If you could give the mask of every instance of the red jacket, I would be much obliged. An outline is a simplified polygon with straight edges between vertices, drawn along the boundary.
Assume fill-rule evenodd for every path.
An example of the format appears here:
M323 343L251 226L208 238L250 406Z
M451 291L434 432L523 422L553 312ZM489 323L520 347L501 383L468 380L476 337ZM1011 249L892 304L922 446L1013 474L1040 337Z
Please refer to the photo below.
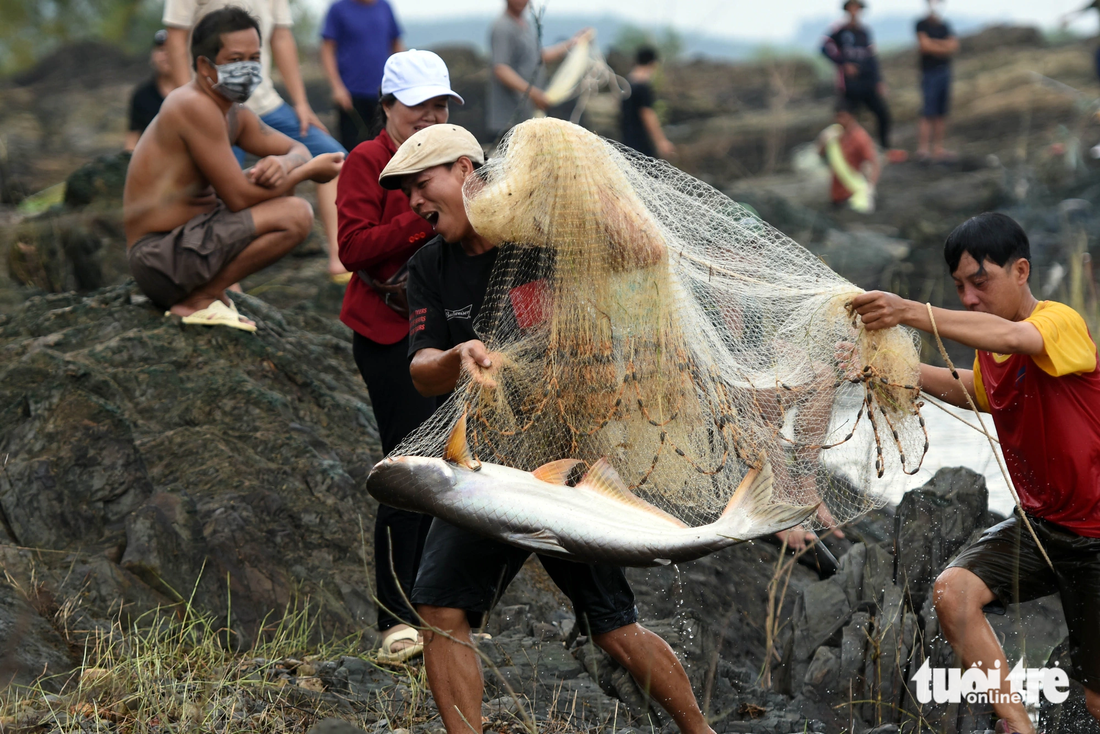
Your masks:
M378 182L379 175L398 149L384 129L376 138L358 145L348 156L342 168L337 191L339 259L350 272L364 270L377 280L388 280L433 234L432 226L412 211L403 192L383 189ZM346 288L340 319L357 333L380 344L395 344L408 334L408 321L385 305L381 297L355 274Z

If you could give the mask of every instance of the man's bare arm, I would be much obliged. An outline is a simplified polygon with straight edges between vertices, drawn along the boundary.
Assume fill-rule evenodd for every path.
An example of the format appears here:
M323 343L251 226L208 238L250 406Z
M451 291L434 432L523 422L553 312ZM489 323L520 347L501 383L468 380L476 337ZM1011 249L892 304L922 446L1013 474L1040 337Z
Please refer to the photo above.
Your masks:
M1003 354L1021 354L1034 355L1042 353L1044 346L1043 337L1035 326L1024 321L1015 322L987 313L932 308L940 336L976 349ZM854 296L851 307L861 316L864 326L871 331L903 324L931 333L932 327L925 304L901 298L897 295L878 291L872 291Z
M179 87L189 83L192 77L192 71L190 63L190 55L187 45L189 32L188 28L167 27L167 37L165 45L168 56L171 77L175 87Z
M311 124L328 133L327 128L316 115L309 104L300 70L297 47L291 28L284 26L276 26L271 33L270 45L273 60L281 75L300 123L300 134L305 136Z
M922 390L929 395L955 406L969 409L969 403L966 398L966 392L977 402L974 374L972 370L958 370L959 380L956 380L948 369L929 365L921 364L920 369L920 381Z
M290 193L297 184L305 180L323 178L330 180L338 171L342 156L321 156L291 170L277 186L263 186L252 182L241 169L231 149L226 130L226 122L219 109L211 104L191 105L184 109L173 109L169 114L173 117L172 123L179 133L196 165L231 211L239 211L264 201ZM286 154L295 150L293 141L277 133L286 142L275 146ZM255 116L248 110L240 109L241 116ZM335 165L335 171L328 170Z
M350 94L340 77L336 55L337 50L336 42L330 39L323 39L320 51L320 57L324 73L332 91L332 97L335 104L342 109L349 110L353 106Z
M497 80L501 82L504 86L520 94L528 94L533 104L545 111L550 106L549 101L543 91L526 80L510 66L499 62L493 66L492 71Z
M471 373L492 367L490 356L484 344L478 340L470 340L447 350L428 348L418 350L410 363L410 375L415 388L426 397L442 395L454 389L463 369Z
M266 124L247 108L240 106L238 110L238 135L236 145L259 158L271 156L284 156L296 167L306 162L312 157L305 145L274 129Z

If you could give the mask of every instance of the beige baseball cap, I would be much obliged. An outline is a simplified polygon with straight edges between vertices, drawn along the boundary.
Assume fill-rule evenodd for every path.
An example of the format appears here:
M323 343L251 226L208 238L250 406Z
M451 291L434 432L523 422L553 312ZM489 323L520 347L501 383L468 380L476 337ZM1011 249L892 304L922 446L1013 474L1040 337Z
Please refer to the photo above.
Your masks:
M407 175L419 173L431 167L452 163L464 156L478 164L483 164L485 160L481 146L473 135L466 129L452 124L436 124L423 129L410 136L398 149L394 156L379 175L379 183L385 189L400 189L401 178Z

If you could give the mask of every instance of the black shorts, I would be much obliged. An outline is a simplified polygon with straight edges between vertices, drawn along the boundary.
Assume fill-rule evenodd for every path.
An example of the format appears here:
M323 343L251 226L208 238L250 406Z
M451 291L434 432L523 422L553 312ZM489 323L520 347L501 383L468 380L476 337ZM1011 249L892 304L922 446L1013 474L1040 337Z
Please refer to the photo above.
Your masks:
M436 518L430 527L411 598L413 604L466 610L472 628L481 627L485 613L489 612L530 555L529 551L474 534ZM638 621L635 600L622 568L601 564L587 565L539 555L539 560L553 581L570 600L582 631L588 635L605 633Z
M1007 604L1023 602L1059 593L1069 633L1071 661L1075 670L1074 678L1093 691L1100 692L1100 539L1084 537L1056 524L1030 516L1029 520L1057 572L1052 572L1019 516L1014 515L1007 520L985 531L975 543L963 551L949 566L967 569L979 577L996 596L996 601L986 607L986 611L1003 614Z

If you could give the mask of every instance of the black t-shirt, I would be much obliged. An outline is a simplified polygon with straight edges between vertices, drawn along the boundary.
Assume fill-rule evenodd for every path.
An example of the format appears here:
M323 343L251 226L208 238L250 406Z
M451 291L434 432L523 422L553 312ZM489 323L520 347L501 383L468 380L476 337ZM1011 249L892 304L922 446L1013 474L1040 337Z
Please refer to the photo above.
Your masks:
M641 118L641 110L645 108L652 108L654 104L654 95L652 87L649 82L631 82L631 95L621 102L621 120L622 142L637 151L654 158L657 153Z
M408 262L407 294L410 314L409 359L420 349L431 348L446 350L466 341L480 338L474 330L473 323L481 310L492 271L498 255L497 248L476 256L468 256L459 244L445 242L441 236L436 236L416 252Z
M930 39L943 40L953 36L949 25L944 21L929 17L918 22L916 26L916 33L925 33ZM922 71L931 71L950 66L950 57L928 54L920 54L920 63Z
M132 95L130 105L130 131L143 132L157 115L164 100L157 86L155 77L136 88Z

